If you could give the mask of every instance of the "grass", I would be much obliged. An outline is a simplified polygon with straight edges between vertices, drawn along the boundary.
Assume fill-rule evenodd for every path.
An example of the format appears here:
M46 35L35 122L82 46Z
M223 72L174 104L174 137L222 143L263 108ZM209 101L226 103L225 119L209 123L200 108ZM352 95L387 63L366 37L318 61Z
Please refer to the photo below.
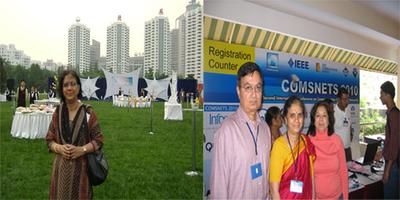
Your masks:
M183 173L192 169L192 127L193 113L185 110L183 114L184 121L163 121L164 111L164 103L155 103L153 117L153 129L154 135L149 135L150 125L150 109L132 109L112 107L111 102L101 102L91 101L86 103L93 105L98 116L105 141L104 149L110 168L109 175L105 183L94 188L94 199L198 199L202 198L203 176L191 177ZM37 139L33 140L13 138L10 133L13 113L12 104L8 102L0 104L0 199L48 199L52 163L54 155L48 153L44 139ZM202 131L203 120L202 112L196 112L196 167L197 171L203 172L202 140L203 136Z

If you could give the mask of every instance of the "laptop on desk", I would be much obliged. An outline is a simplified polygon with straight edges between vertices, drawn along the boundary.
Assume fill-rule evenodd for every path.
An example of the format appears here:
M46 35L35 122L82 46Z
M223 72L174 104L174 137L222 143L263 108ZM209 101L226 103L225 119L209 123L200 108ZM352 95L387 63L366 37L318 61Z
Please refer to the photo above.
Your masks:
M377 142L368 143L367 146L364 156L358 159L354 161L357 163L363 165L367 165L373 163L378 147L379 146L380 146L381 141Z

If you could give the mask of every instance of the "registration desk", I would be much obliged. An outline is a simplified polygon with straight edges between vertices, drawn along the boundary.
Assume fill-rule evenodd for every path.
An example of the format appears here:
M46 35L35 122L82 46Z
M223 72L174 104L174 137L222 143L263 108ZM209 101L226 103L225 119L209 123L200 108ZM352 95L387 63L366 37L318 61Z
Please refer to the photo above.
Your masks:
M383 164L379 167L373 167L379 171L375 172L376 173L371 172L371 165L369 165L363 166L365 170L365 174L356 173L350 172L351 168L349 167L349 181L349 199L383 199L383 184L382 180L383 168ZM353 186L358 185L358 188ZM348 166L350 166L350 162L349 161ZM353 184L356 183L358 184Z

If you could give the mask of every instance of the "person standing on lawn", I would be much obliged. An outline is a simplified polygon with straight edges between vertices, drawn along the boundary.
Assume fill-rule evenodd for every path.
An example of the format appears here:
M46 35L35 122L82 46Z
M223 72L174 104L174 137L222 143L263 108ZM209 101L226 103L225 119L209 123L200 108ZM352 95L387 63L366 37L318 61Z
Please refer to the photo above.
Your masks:
M91 106L83 105L79 99L82 95L81 84L80 79L75 71L67 70L62 73L59 84L59 92L61 99L61 103L56 109L53 115L46 138L46 140L49 152L54 152L55 156L53 163L50 189L49 196L50 199L91 199L93 196L92 186L88 178L87 169L88 163L85 154L96 151L102 147L103 143L103 136L100 129L96 114Z

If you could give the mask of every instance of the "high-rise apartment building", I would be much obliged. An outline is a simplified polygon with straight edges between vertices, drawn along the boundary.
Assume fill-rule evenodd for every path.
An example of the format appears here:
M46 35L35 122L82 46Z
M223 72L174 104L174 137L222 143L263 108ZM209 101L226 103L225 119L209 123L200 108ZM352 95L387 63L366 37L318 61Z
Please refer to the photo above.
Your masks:
M129 33L130 31L128 26L121 20L120 14L118 17L118 21L113 23L112 25L107 28L107 44L106 65L106 69L111 72L116 73L123 73L127 72L128 63L129 55Z
M139 76L142 77L143 77L144 59L144 54L142 53L135 53L135 55L134 56L129 58L129 63L128 72L129 72L140 69Z
M98 64L98 68L100 71L101 68L106 69L106 57L105 56L101 56L99 59Z
M90 46L90 70L97 70L98 68L98 64L100 56L100 42L96 41L97 40L92 40L92 44Z
M7 45L1 44L0 45L0 57L9 62L13 65L20 65L26 68L29 68L31 64L31 58L28 56L24 54L24 51L16 49L14 44Z
M196 79L201 83L203 82L203 71L202 67L203 49L203 44L202 29L203 25L202 10L202 6L194 0L191 0L189 4L186 7L185 13L180 16L176 19L176 25L179 31L178 36L179 34L178 45L179 56L178 67L178 74L183 75L185 77L192 76Z
M68 66L82 73L90 69L90 29L84 25L80 23L80 18L78 17L75 24L70 27L68 33Z
M44 69L46 69L52 71L57 71L58 67L58 65L51 59L47 59L45 63L44 61L42 64Z
M145 22L145 37L144 60L144 74L148 73L150 70L154 73L163 74L167 75L171 74L170 63L171 51L171 47L170 28L169 21L167 17L163 16L163 11L161 8L158 16L150 20Z
M177 28L178 26L178 58L178 75L185 77L185 44L186 36L185 38L186 28L186 23L185 14L182 14L181 16L177 18L176 23Z
M203 58L203 39L202 35L203 27L202 6L198 3L196 3L196 0L192 0L186 8L185 17L185 78L192 74L201 84L203 81L203 70L202 66Z
M182 75L179 72L179 29L172 29L171 32L171 61L170 66L171 64L171 70L176 72L178 75Z

